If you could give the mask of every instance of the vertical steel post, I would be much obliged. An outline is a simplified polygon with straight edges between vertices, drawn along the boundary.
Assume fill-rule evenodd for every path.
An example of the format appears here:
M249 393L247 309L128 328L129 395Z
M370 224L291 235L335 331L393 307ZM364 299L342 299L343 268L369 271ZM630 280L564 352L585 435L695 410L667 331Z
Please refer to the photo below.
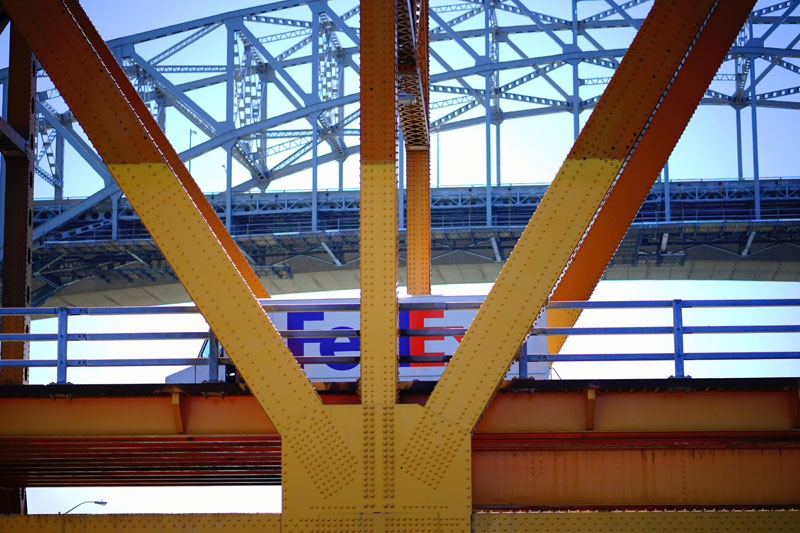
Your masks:
M743 180L743 168L742 145L742 138L741 115L741 109L737 108L734 108L735 113L736 117L736 130L737 152L737 162L738 176L739 180Z
M209 340L209 354L208 377L208 382L219 382L219 363L220 349L217 337L210 331Z
M673 302L673 327L674 349L675 375L672 377L679 378L686 377L684 371L684 351L683 328L682 305L682 301L676 298Z
M56 169L57 177L61 184L61 185L54 188L54 199L57 203L63 201L63 189L65 184L64 163L64 137L59 133L57 132L55 140L56 147L55 156Z
M235 104L234 100L235 70L234 58L236 35L234 31L226 25L226 50L227 54L226 73L226 120L228 128L233 129L235 124ZM226 163L225 168L226 176L225 199L225 226L228 232L232 234L232 201L231 197L232 187L232 152L234 144L232 143L225 146L226 154Z
M318 231L318 129L319 116L314 114L312 124L312 176L311 199L311 231L314 232ZM319 63L320 59L319 52L319 13L317 8L313 8L312 13L312 50L311 54L313 58L312 65L312 78L311 82L312 90L312 97L314 101L319 101Z
M572 108L573 118L573 129L574 139L577 140L580 132L580 107L579 84L579 64L576 60L572 65L573 97L573 104ZM576 49L578 46L578 35L577 0L572 0L572 44Z
M338 185L339 191L343 191L344 173L344 159L338 161Z
M497 120L495 127L495 140L496 176L496 182L497 186L501 186L501 134L500 130L501 126L501 121L498 115Z
M315 232L318 231L318 147L318 118L315 114L312 127L313 128L312 137L312 177L311 200L311 212L312 216L311 225L311 231Z
M112 229L112 240L118 240L119 236L119 201L122 193L118 193L111 196L112 208L112 215L111 219Z
M671 207L670 188L669 165L668 159L663 168L663 192L664 198L665 218L665 222L671 222Z
M751 113L752 144L753 156L754 201L755 217L757 220L761 218L760 187L759 179L760 179L759 171L758 148L757 119L756 90L755 58L749 57L751 83L750 87Z
M362 121L361 140L360 246L362 260L360 264L361 287L361 397L363 406L375 407L395 404L397 385L397 336L398 314L396 286L398 262L397 231L397 183L396 179L397 115L397 61L395 4L393 0L361 0L361 91L360 96L362 116L370 119Z
M485 75L485 89L484 102L486 114L485 125L485 158L486 186L485 190L486 200L486 227L492 227L492 202L491 179L491 105L492 75L488 71ZM491 5L491 0L484 0L485 40L485 60L491 63L491 45L489 32L491 27L490 15Z
M228 232L233 236L232 217L232 175L233 159L232 154L234 146L233 142L226 147L226 177L225 200L225 226Z
M234 62L235 44L236 36L234 30L229 27L227 23L226 24L226 106L225 120L229 128L233 129L235 120L234 96L235 76L235 66Z
M491 89L491 75L485 75L485 105L486 109L485 132L485 160L486 184L485 188L486 204L486 227L492 227L492 213L491 166L491 101L490 97Z
M403 133L402 129L398 129L398 134L398 214L398 223L401 230L405 228L405 190L406 186L405 161L406 152ZM407 237L407 251L408 249L408 235Z
M68 325L68 309L64 307L60 307L57 311L57 367L56 384L67 384L67 369Z
M25 153L18 157L5 157L6 167L2 288L2 307L29 307L31 299L32 259L32 225L33 219L35 110L36 66L30 46L16 25L12 23L10 30L9 55L8 108L7 123L27 141ZM1 332L6 333L30 333L30 318L26 316L2 317ZM2 359L18 360L29 359L29 346L27 342L1 344L0 353ZM27 381L27 368L4 368L0 374L0 383L23 383Z
M522 344L518 352L518 360L519 378L528 378L528 365L527 342L527 338Z

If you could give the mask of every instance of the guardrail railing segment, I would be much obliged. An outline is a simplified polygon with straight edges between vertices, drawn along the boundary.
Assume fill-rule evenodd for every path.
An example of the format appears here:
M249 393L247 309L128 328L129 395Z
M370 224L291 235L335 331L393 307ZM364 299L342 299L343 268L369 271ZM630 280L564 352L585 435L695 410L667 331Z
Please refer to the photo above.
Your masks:
M800 333L800 299L692 300L675 299L647 301L571 301L551 302L547 309L580 309L587 310L610 309L671 309L672 324L651 326L553 327L532 327L529 333L531 337L555 335L582 336L650 335L670 335L673 339L673 352L605 353L519 353L518 378L528 378L528 362L629 361L674 361L674 377L686 378L684 363L691 360L729 360L800 359L800 351L789 350L689 352L683 349L685 335L789 333ZM56 342L55 355L49 359L0 360L0 367L56 368L56 384L68 384L68 369L82 367L141 367L208 366L209 381L220 381L218 367L233 364L210 331L153 332L69 333L69 318L81 316L172 315L198 314L196 306L165 306L157 307L76 307L0 308L0 316L56 317L56 333L0 334L0 342ZM69 342L100 341L131 341L188 340L209 340L208 356L156 358L77 358L68 356ZM799 323L764 325L684 325L684 310L706 308L742 309L743 308L796 308ZM358 302L290 303L263 300L262 305L270 313L328 312L357 312L361 308ZM286 329L279 331L284 339L347 339L360 337L360 329ZM400 302L400 311L446 311L477 310L481 301L459 301L449 302ZM466 327L400 327L397 334L402 338L425 337L460 337L466 333ZM360 356L356 354L342 355L295 356L300 365L336 364L359 364ZM452 355L411 355L399 355L400 363L447 363Z

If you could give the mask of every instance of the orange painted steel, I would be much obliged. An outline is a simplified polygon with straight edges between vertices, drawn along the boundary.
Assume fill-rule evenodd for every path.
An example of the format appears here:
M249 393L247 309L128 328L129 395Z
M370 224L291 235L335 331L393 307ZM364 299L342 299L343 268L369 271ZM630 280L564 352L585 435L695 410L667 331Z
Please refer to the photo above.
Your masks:
M397 369L397 329L398 311L396 289L398 278L397 211L396 149L397 128L396 124L397 91L396 82L397 60L395 2L388 0L362 2L361 62L360 66L361 88L361 122L365 125L361 133L360 281L361 285L361 364L362 402L373 404L394 404L396 395Z
M587 301L626 232L694 112L735 37L754 4L754 0L734 0L718 3L652 118L648 134L643 135L609 195L551 297L551 301ZM547 316L548 327L572 327L580 315L580 310L549 310ZM557 354L566 339L566 336L550 336L548 340L548 352ZM635 90L629 94L635 96Z
M4 155L6 165L3 256L2 261L2 307L29 307L31 303L32 271L32 244L34 177L35 118L36 68L31 48L15 24L11 24L9 48L8 125L27 142L26 150L15 157ZM3 342L0 351L0 358L10 360L22 360L29 358L29 344L25 342ZM30 318L22 316L5 316L0 326L2 333L30 333ZM28 368L5 368L0 371L0 383L27 383Z
M199 188L108 48L76 0L38 2L34 10L26 0L10 0L2 2L15 24L20 27L55 84L106 164L166 163L199 211L232 262L256 297L265 299L268 295L252 269ZM58 36L58 46L50 44Z
M582 386L566 385L567 391L549 391L549 385L498 393L472 437L473 503L474 508L616 508L703 507L718 508L764 506L790 507L800 501L800 486L794 481L800 465L800 431L793 429L796 391L788 381L751 384L719 385L719 390L665 391L667 380L644 391L623 392L638 385L633 381L611 387L600 383L596 390L596 431L584 431L585 391L571 391ZM158 397L33 398L0 398L0 471L5 479L37 485L216 484L278 483L281 479L280 446L277 434L251 395L212 396L184 395L185 434L176 434L171 412L172 395L166 393ZM321 393L327 404L357 404L356 393ZM400 394L401 403L425 403L426 394ZM704 381L697 389L714 389L714 383Z
M689 392L668 391L669 384L666 380L652 390L633 392L608 390L603 387L596 389L594 432L600 432L785 431L794 429L797 412L797 388L752 386L749 390L693 390ZM69 437L157 435L176 435L171 393L157 396L71 397L36 398L22 397L0 397L0 437ZM586 391L549 392L540 388L524 389L498 393L491 402L476 429L475 434L496 434L556 432L593 434L585 429ZM275 428L252 395L198 395L184 395L182 402L185 435L239 435L276 434ZM360 398L354 393L320 393L325 405L357 404ZM427 393L400 393L400 403L424 404L429 397ZM636 389L636 381L628 381L628 389ZM706 381L697 388L715 387Z
M540 508L694 508L735 507L758 508L762 506L793 507L800 503L800 484L796 481L800 468L800 442L796 433L777 435L725 435L680 433L663 435L601 435L588 439L558 436L559 442L550 435L511 435L499 444L495 441L483 441L480 436L473 440L473 499L475 507Z
M408 293L414 295L426 295L431 293L430 268L431 255L430 214L430 153L428 149L407 150L407 223L407 275Z
M431 266L430 235L430 178L429 93L429 27L428 0L418 0L412 3L412 14L408 14L408 2L402 2L405 11L398 10L398 15L404 22L405 31L398 31L398 39L402 38L407 42L397 43L400 50L405 52L401 57L399 85L403 91L412 97L412 101L401 105L399 114L404 135L406 151L407 213L407 281L408 293L414 295L430 295L430 270Z

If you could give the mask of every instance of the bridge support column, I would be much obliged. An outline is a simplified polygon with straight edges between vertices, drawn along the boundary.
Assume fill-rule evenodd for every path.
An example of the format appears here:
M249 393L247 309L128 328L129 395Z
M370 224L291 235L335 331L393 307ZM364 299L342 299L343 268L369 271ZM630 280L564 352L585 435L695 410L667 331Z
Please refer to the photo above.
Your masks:
M30 46L16 25L12 24L10 28L8 110L8 125L27 142L24 152L6 153L5 208L2 301L3 307L29 307L31 300L33 200L33 168L34 158L36 67ZM30 317L12 316L2 318L2 333L28 333L30 329ZM28 343L6 343L1 344L0 358L17 360L27 359L29 355ZM27 368L5 368L0 373L0 383L22 383L27 381Z

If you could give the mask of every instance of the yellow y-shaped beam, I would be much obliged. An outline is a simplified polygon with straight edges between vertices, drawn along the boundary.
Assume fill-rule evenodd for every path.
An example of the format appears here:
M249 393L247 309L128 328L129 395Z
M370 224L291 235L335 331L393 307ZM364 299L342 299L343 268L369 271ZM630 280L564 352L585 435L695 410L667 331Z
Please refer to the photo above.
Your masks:
M551 301L575 301L588 300L617 248L690 119L699 101L712 80L718 66L740 27L727 21L744 21L754 3L752 0L730 0L717 7L674 80L670 89L654 115L649 127L655 134L643 136L624 168L617 183L611 191L552 295ZM552 327L573 327L581 311L550 309L547 315L547 326ZM548 340L548 352L558 353L567 336L550 336Z
M291 442L308 475L324 494L335 492L345 480L341 473L347 470L353 458L314 390L257 300L267 295L253 271L226 230L77 1L73 0L6 0L3 6L20 29L158 245L232 359L285 442ZM325 455L318 453L320 444L328 450Z
M530 221L426 405L426 414L417 429L418 437L401 459L401 466L417 478L435 487L448 467L447 454L442 452L457 434L472 432L522 342L575 253L596 216L603 211L605 199L623 177L623 170L647 136L662 140L652 121L658 111L671 113L665 103L673 105L686 95L665 102L677 74L709 22L735 32L745 18L726 8L728 2L688 1L678 2L656 2L642 26L589 120ZM714 63L703 66L712 73L723 59L719 54ZM425 464L423 460L433 454L439 459L432 464ZM625 179L640 179L629 174ZM613 242L608 257L616 246ZM699 95L691 105L696 106Z

